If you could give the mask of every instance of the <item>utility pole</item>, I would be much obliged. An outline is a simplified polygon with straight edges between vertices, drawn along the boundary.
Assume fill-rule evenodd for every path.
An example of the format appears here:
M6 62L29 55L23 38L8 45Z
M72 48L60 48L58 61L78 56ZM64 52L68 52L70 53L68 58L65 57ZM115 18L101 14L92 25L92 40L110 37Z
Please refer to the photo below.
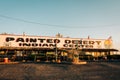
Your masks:
M57 43L55 43L55 59L57 63L57 55L58 57L57 52Z
M55 55L56 63L58 60L58 53L57 44L57 40L55 43ZM56 35L56 40L58 38L62 38L64 36L59 33L57 34Z
M73 60L74 58L73 63L78 64L79 62L79 56L78 47L78 43L77 41L75 46L74 44L74 48L73 52L74 50L73 55Z

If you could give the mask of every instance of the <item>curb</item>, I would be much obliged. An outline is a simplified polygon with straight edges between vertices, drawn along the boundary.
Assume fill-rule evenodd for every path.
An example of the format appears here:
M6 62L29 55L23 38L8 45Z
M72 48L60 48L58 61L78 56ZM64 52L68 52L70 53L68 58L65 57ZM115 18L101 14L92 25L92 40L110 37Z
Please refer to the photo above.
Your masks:
M20 62L6 62L8 63L4 62L0 62L0 64L18 64Z
M82 61L78 62L73 62L73 64L87 64L87 62L85 61Z

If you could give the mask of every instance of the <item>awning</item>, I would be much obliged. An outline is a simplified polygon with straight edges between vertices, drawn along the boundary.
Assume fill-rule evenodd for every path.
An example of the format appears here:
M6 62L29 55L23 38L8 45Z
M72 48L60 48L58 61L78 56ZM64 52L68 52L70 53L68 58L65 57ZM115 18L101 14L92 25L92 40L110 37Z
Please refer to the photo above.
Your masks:
M102 52L115 51L119 51L116 49L81 49L82 51L95 52Z
M30 47L18 47L20 48L16 47L0 47L1 52L3 50L32 50L36 51L43 50L51 50L52 51L56 49L54 48L42 48L34 47L36 48ZM67 48L57 48L57 50L62 50L60 51L65 50L75 50L82 51L95 52L102 52L115 51L120 51L118 50L113 48L109 49L102 49L88 48L77 49Z

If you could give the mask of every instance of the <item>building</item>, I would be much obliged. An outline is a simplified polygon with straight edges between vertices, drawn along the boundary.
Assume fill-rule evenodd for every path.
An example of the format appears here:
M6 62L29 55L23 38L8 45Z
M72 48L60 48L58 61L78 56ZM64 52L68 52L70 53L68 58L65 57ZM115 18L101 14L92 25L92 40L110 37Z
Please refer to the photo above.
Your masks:
M39 36L34 36L22 35L4 34L0 34L0 54L3 58L3 55L7 57L11 60L25 60L42 61L55 61L59 60L64 61L71 61L76 57L80 57L78 58L83 59L84 56L88 55L90 56L87 56L87 59L91 59L91 56L96 59L100 58L98 57L102 57L102 58L108 55L112 55L113 53L119 51L116 49L114 49L113 44L113 42L111 38L105 39L92 39L88 37L89 38L75 38L57 37Z

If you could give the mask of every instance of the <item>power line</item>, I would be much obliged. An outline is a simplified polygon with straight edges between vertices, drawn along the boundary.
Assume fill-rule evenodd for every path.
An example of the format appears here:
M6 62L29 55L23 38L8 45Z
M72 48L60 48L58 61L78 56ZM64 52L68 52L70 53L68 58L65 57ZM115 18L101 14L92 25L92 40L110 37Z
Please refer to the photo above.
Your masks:
M60 27L64 25L59 25L47 24L43 24L38 22L30 21L22 19L11 17L3 15L0 15L0 17L2 17L8 19L19 21L27 23L37 24L41 25L52 26L56 26Z
M65 28L65 27L68 28L92 28L96 27L94 28L101 27L108 27L118 25L116 24L107 25L103 25L89 26L69 26L61 25L49 24L45 24L37 22L25 20L23 19L12 17L4 15L1 15L0 13L0 17L12 20L23 22L28 23L41 25L48 26L58 27Z

